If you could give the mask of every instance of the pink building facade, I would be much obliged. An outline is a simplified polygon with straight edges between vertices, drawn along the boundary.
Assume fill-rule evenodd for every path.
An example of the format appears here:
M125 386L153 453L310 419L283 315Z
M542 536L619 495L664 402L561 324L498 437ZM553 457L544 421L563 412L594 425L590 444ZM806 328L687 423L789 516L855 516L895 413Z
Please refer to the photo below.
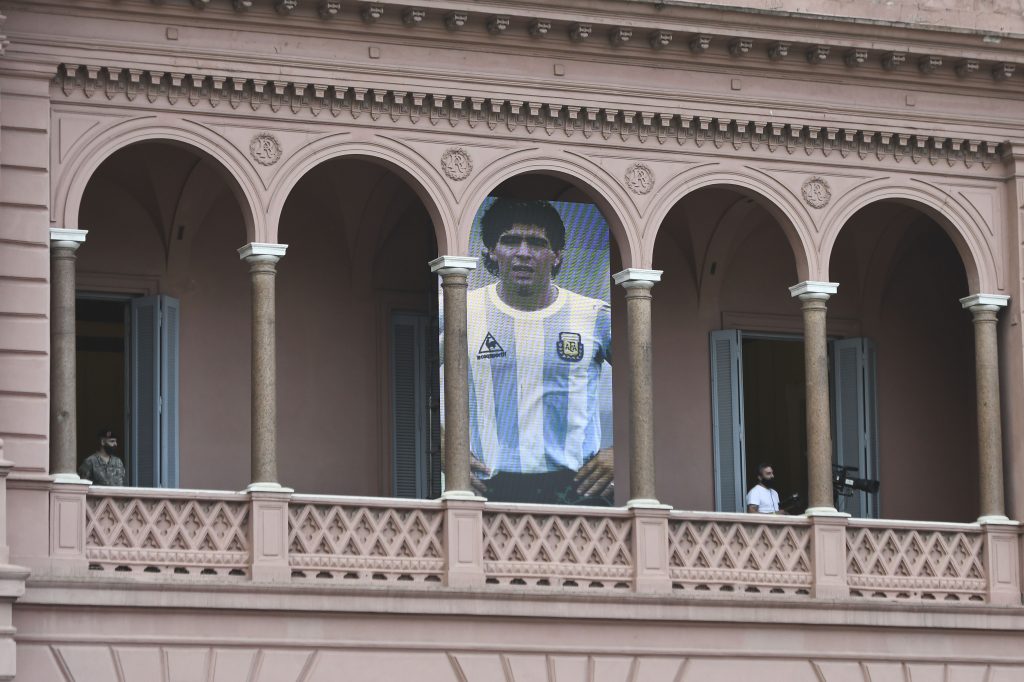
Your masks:
M32 680L617 680L1020 680L1024 674L1021 527L1024 505L1024 341L1020 317L1024 231L1024 14L1019 2L839 3L576 0L560 3L356 0L4 0L0 64L0 679ZM478 208L490 195L597 204L611 231L614 441L616 508L486 502L471 490L465 340L466 278L478 265L469 238ZM760 461L770 461L804 513L782 516L743 515L743 496ZM76 474L102 426L122 436L126 487L93 486ZM833 498L833 463L882 482L878 494ZM445 423L439 432L436 320L445 311Z

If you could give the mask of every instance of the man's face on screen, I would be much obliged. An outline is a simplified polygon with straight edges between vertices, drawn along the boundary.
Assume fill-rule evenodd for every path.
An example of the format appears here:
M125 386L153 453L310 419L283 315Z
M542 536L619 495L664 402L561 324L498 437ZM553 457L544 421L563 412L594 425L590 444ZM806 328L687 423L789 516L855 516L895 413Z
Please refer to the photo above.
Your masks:
M543 228L533 225L514 224L511 228L502 233L494 249L493 254L503 286L521 295L532 293L540 294L546 291L551 281L553 269L560 263L561 253L554 250Z

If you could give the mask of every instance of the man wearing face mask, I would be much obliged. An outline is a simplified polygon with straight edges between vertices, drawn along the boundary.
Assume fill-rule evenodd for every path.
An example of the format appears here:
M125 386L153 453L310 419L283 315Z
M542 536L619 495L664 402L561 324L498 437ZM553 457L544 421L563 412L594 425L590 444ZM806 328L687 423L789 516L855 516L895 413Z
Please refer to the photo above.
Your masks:
M115 486L125 486L125 468L121 459L116 455L117 439L113 432L105 428L98 431L99 449L85 460L79 468L79 477L91 481L94 485Z
M768 464L761 464L757 467L758 475L758 483L747 493L747 513L774 514L786 514L780 508L780 501L778 492L774 488L775 484L773 467Z

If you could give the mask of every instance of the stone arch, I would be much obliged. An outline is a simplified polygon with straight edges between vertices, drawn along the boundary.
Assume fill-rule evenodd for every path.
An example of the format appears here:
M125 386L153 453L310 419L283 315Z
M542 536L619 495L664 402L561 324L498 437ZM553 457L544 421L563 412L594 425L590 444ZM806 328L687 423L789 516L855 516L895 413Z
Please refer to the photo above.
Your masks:
M235 195L242 213L248 241L268 241L264 223L259 180L249 169L251 165L236 148L203 127L182 120L179 125L171 126L147 118L116 125L104 131L74 151L65 164L52 190L53 219L60 227L78 228L81 205L86 188L101 163L118 151L130 145L143 142L165 142L181 145L209 159L222 171L222 175Z
M894 201L913 207L934 220L944 231L956 247L966 271L971 293L995 293L1001 290L998 268L992 249L982 236L984 229L956 199L938 189L922 185L906 185L888 186L877 182L841 199L830 212L823 224L827 225L821 248L821 267L823 273L828 273L831 258L838 236L856 213L868 205L887 200Z
M289 195L298 182L311 170L322 163L337 158L360 158L386 167L405 181L423 203L432 221L439 254L447 254L454 241L454 229L449 206L455 202L444 199L451 194L441 176L418 155L411 154L407 148L382 138L376 138L370 141L353 141L346 138L332 136L309 145L288 160L271 186L268 196L266 221L272 237L276 242L282 212Z
M757 175L722 169L698 167L675 178L659 190L651 205L645 223L650 226L643 234L643 258L645 262L652 262L657 235L670 210L682 199L700 189L715 186L726 187L752 199L776 219L792 248L799 281L820 278L820 270L810 236L813 232L813 221L801 204L791 195L782 192Z
M548 155L529 156L515 155L515 158L507 158L494 164L476 178L465 193L458 218L458 246L460 254L467 254L469 247L470 234L475 215L481 204L501 183L514 177L531 173L551 175L569 182L585 193L600 209L608 224L619 251L623 268L638 267L649 267L649 261L645 266L635 257L638 252L639 238L637 231L631 228L627 216L636 213L622 195L620 187L604 176L578 163Z

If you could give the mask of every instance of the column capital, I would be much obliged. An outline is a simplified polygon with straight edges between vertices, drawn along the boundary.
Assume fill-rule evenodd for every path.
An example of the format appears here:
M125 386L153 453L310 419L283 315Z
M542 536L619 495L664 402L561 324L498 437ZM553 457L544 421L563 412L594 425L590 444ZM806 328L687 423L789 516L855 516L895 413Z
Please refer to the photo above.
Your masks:
M431 272L444 276L453 274L458 275L467 275L477 267L477 258L469 256L460 256L444 255L430 261L429 264Z
M49 228L50 243L52 247L68 248L75 250L86 241L87 230L56 228Z
M248 260L252 259L269 260L275 263L285 255L288 246L287 244L265 243L252 242L245 245L237 250L241 260Z
M980 306L989 306L994 311L1007 306L1011 297L1006 295L978 293L959 299L961 304L964 309L971 309Z
M839 283L806 280L790 287L791 297L798 297L802 300L826 300L837 293Z
M651 289L655 283L660 282L663 271L659 270L632 268L627 268L614 274L613 279L616 284L622 286L627 289L636 288Z

